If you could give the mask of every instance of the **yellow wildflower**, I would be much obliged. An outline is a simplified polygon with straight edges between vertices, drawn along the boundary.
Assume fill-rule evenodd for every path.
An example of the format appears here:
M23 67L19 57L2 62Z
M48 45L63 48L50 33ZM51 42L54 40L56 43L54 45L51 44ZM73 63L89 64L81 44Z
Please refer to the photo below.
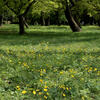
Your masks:
M48 97L49 95L49 93L47 92Z
M64 98L66 95L64 92L63 94Z
M27 66L27 63L23 63L24 66Z
M20 86L16 86L16 88L20 88Z
M47 96L44 96L45 99L47 99Z
M69 89L71 90L73 88L70 87Z
M16 86L17 90L20 90L20 86Z
M70 90L68 89L70 88L66 87L67 90Z
M20 64L21 64L21 62L17 62Z
M39 95L42 95L42 92L39 92Z
M44 91L47 92L49 90L45 88Z
M84 79L85 78L81 78L82 82Z
M41 74L40 72L40 76L43 76L42 72Z
M44 72L46 72L46 69L43 69Z
M82 100L86 100L85 99L82 95Z
M62 70L60 73L61 74L63 74Z
M10 64L12 61L13 60L9 60Z
M47 83L48 82L45 82L45 86Z
M61 87L65 90L65 86Z
M44 80L40 79L40 82L43 83L43 81Z
M48 88L46 85L45 88Z
M99 72L98 70L97 75L100 75L100 71Z
M24 90L23 89L22 94L26 94L28 92Z
M95 68L94 71L97 71L97 68Z
M38 88L36 91L40 91Z
M34 96L36 93L36 91L33 91Z
M71 75L72 78L74 78L74 75Z

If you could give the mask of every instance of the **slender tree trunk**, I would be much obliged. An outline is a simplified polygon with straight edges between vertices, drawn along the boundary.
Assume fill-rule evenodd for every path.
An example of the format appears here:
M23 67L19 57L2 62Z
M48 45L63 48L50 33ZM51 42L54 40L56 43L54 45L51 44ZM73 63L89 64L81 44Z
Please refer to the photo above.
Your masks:
M25 28L29 28L29 26L26 21L25 18L26 17L23 17L23 21L25 26L27 27Z
M21 14L19 17L19 34L21 35L25 34L24 25L23 16Z
M50 16L48 16L48 18L44 21L46 22L45 25L48 26L50 25Z
M74 19L80 28L82 28L79 20L78 20L77 16L74 16Z
M60 26L59 17L59 11L57 11L55 12L56 16L56 25Z
M1 16L0 14L0 26L2 26L3 18L2 14Z
M42 22L41 25L45 26L46 24L44 16L45 16L43 11L42 13L41 11L41 18Z
M72 29L73 32L80 32L81 30L81 29L74 19L72 15L69 7L68 4L66 6L65 15L67 19L71 29Z
M48 27L50 24L50 15L48 18Z
M44 17L43 16L42 23L43 21L42 25L45 26L46 25Z
M98 20L98 26L100 26L100 20Z

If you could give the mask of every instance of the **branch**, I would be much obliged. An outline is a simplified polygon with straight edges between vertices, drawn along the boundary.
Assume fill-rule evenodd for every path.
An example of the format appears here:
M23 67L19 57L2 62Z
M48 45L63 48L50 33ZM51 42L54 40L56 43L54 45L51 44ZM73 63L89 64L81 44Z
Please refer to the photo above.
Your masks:
M17 12L12 8L8 5L8 1L4 0L2 0L6 3L3 4L5 5L13 12L17 15Z
M36 3L36 0L33 0L27 7L25 11L22 15L25 16L29 10L31 8L32 4ZM29 1L30 1L31 0L29 0Z

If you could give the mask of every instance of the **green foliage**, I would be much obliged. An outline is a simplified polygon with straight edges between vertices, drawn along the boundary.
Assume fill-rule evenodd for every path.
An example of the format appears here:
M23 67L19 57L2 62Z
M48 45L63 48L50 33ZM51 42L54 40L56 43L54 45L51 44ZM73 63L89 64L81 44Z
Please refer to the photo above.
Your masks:
M3 1L3 3L8 9L11 10L15 15L19 16L20 15L24 14L27 8L33 2L33 4L36 2L34 0L2 0ZM34 2L33 2L34 1Z
M98 16L98 12L100 9L100 0L80 0L76 2L74 2L75 4L72 8L72 10L75 16L75 14L78 14L80 16L84 14L86 11L87 15L89 15L91 18L93 16L94 17Z
M28 34L23 36L18 36L17 34L18 30L18 26L14 25L6 25L0 28L0 99L3 100L37 100L42 99L42 100L46 99L51 100L67 100L65 99L71 100L69 99L78 100L91 100L94 98L95 100L99 100L100 96L100 83L99 85L100 79L100 52L99 54L100 48L100 29L96 26L91 26L83 27L83 31L79 33L72 33L68 26L59 26L61 27L55 26L44 27L38 26L30 26L30 29L27 29Z

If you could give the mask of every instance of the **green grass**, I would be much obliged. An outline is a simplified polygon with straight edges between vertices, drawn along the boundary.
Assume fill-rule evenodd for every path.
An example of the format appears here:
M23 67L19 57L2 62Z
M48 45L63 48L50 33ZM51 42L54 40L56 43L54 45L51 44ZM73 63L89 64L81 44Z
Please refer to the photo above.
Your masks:
M30 28L26 30L27 34L23 36L19 36L18 33L18 26L16 25L5 25L1 27L0 28L0 100L46 100L44 99L53 100L100 100L100 28L96 26L87 26L83 27L82 32L78 33L72 33L69 27L67 26L30 26ZM25 92L26 90L26 93L22 93Z

